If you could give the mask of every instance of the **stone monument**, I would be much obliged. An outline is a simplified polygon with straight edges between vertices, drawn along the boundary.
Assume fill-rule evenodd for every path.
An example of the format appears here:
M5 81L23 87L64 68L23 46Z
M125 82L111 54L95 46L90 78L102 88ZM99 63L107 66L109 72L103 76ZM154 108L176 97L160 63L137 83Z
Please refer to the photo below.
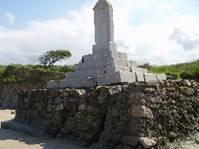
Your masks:
M128 61L126 53L118 52L117 47L114 40L114 32L113 13L113 9L111 4L106 0L99 0L94 8L94 13L95 35L95 44L92 49L93 53L88 55L83 56L81 62L75 65L75 72L67 73L64 80L56 81L52 81L48 82L48 88L66 88L68 87L73 88L88 87L100 85L105 85L117 83L122 82L131 82L144 81L148 82L151 81L166 80L166 74L155 74L147 73L147 69L139 68L138 67L135 61Z

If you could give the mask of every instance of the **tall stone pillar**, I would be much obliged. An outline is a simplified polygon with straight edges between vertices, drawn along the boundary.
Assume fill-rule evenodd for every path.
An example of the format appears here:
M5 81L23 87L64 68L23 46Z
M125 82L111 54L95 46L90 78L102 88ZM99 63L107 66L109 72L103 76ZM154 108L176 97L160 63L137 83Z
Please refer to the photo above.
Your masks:
M115 48L112 48L114 44L114 32L113 15L113 9L111 4L106 0L99 0L95 6L94 9L94 15L95 33L95 44L93 48L93 52L95 53L100 50L112 50Z

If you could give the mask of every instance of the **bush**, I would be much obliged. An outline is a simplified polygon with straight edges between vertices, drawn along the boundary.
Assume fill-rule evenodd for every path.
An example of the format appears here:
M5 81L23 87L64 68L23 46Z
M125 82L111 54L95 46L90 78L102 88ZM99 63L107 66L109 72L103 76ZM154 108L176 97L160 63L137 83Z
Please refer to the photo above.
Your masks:
M1 76L5 71L6 67L7 66L0 65L0 78Z
M181 78L184 79L193 79L193 75L189 73L185 72L182 72L180 75Z
M172 80L176 80L180 78L179 74L166 73L167 77L167 79Z
M0 81L7 82L46 82L50 80L59 80L64 78L64 74L68 72L73 71L73 66L54 66L50 68L46 69L45 69L40 65L8 65L10 66L5 66L5 69L2 69L0 76Z

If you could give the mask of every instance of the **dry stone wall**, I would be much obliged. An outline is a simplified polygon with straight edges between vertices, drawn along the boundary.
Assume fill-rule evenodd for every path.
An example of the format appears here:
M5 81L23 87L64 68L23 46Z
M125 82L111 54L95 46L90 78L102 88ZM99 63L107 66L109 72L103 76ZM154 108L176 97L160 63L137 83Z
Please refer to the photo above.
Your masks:
M164 81L166 82L142 83L137 83L109 86L104 86L95 88L83 89L49 90L33 90L21 92L18 94L18 98L16 120L18 121L43 130L50 135L57 136L72 136L77 140L82 141L88 144L96 143L105 144L112 148L123 149L132 148L149 148L153 146L157 149L167 141L172 141L177 138L185 136L193 132L199 131L199 83L192 81Z
M5 108L8 109L14 109L16 108L17 98L18 100L17 95L18 91L23 90L29 90L33 88L46 88L46 85L43 83L27 83L29 82L23 83L12 83L0 82L0 108L5 109Z

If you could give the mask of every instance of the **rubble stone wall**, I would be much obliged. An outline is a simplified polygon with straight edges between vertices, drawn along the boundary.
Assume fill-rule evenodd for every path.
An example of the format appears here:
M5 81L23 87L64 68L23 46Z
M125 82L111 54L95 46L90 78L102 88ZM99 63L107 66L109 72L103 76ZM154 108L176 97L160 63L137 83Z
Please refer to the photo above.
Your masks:
M16 108L17 98L18 100L17 95L18 91L23 90L29 90L33 88L46 88L46 85L43 83L36 83L34 84L26 82L27 83L10 83L0 82L0 108L4 109L8 108L6 109L14 109Z
M185 136L195 131L199 131L199 83L192 81L164 81L166 82L142 83L137 83L109 86L104 86L95 88L83 89L48 90L32 90L24 92L20 92L18 95L18 99L16 115L16 120L34 127L44 130L49 134L55 136L73 136L75 139L86 142L89 144L98 143L111 145L127 149L128 148L139 148L141 145L147 148L164 144L164 142L169 140L172 141L177 138Z

